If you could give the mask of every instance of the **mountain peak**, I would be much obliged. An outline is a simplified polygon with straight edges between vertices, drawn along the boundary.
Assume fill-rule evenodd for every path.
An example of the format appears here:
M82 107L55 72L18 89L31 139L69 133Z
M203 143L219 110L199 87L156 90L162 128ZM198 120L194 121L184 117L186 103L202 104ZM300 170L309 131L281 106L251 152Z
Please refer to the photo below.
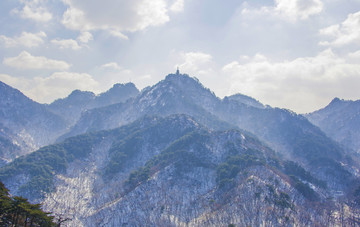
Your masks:
M135 84L131 82L123 84L119 83L115 83L111 89L108 90L123 88L125 87L130 88L136 88Z
M192 77L187 74L181 74L177 72L176 74L169 74L165 77L164 82L169 82L177 85L182 88L186 90L193 89L203 89L210 90L206 88L205 88L196 77Z
M352 103L354 102L350 100L341 99L337 97L336 97L323 109L334 108L342 108Z
M67 97L72 98L90 97L88 98L93 97L95 96L93 92L87 91L82 91L77 89L77 90L72 91L70 95Z
M335 97L330 103L329 105L338 103L343 101L345 100L340 99L337 97Z
M48 106L51 106L49 107L61 106L65 104L68 105L81 105L89 102L95 98L95 94L93 92L87 91L82 91L77 89L77 90L72 91L70 95L69 95L65 98L61 98L56 100Z
M265 108L264 105L257 100L249 96L238 93L233 95L225 97L224 99L232 100L245 104L249 106L252 106L258 108Z
M126 100L127 98L135 96L139 93L139 91L133 83L129 83L123 84L117 83L115 84L114 84L112 88L111 88L107 91L98 95L97 99L102 101L107 102L110 104L121 102Z
M21 99L23 103L26 99L26 102L35 102L29 98L22 93L22 92L17 89L12 87L1 81L0 82L0 100L9 101L14 101L19 102L19 99ZM12 100L15 99L17 100Z
M178 70L176 73L172 73L167 75L165 79L166 80L174 80L189 79L194 79L192 78L187 74L180 74Z

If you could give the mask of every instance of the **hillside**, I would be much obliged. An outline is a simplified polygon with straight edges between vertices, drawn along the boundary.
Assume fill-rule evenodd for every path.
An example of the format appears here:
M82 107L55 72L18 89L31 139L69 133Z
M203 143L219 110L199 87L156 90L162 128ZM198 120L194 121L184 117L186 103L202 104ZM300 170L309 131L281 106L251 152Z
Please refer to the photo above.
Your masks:
M304 225L316 222L327 225L326 209L331 203L326 199L330 195L325 182L318 179L295 163L286 161L255 138L239 130L212 131L194 121L191 117L184 115L174 115L165 118L155 117L146 117L135 122L116 129L91 133L70 138L61 143L43 148L31 154L18 159L0 170L0 177L10 189L18 194L29 197L33 201L42 201L44 208L71 218L70 226L97 226L101 225L116 226L127 224L133 226L145 224L149 226L170 225L180 226L184 225L197 226L218 225L225 226L231 223L242 225L258 225L263 222L269 225L278 225L282 223ZM320 201L321 207L317 205Z
M45 106L30 99L20 92L20 91L0 82L0 145L3 149L0 150L0 158L10 161L16 157L27 153L37 149L40 147L54 142L57 137L65 132L66 126L64 120L59 116L47 110Z
M0 180L16 195L23 196L36 203L42 203L45 209L63 218L70 219L69 226L119 226L123 225L138 226L142 225L151 226L226 226L233 223L239 226L280 225L315 225L324 226L356 223L359 211L358 192L360 187L358 158L350 150L333 140L305 117L287 110L266 106L251 97L239 94L220 99L196 79L184 74L168 74L165 79L139 92L133 84L116 85L108 91L98 95L88 92L76 90L64 99L60 99L49 105L38 104L24 97L19 91L7 88L28 102L18 109L34 105L47 113L60 119L65 129L55 137L56 143L50 142L36 151L19 157L0 168ZM7 154L14 154L20 143L14 143L17 134L1 124L0 144ZM28 117L18 114L19 122L27 121ZM2 119L12 119L9 114ZM20 128L27 124L18 124ZM49 137L45 133L43 140Z
M209 128L217 130L232 129L243 129L255 135L273 149L279 152L287 158L293 161L300 162L304 167L325 180L334 182L333 191L341 190L348 180L348 171L353 171L351 166L344 167L340 162L347 163L346 158L348 152L329 138L318 128L310 123L306 118L284 109L265 107L256 101L239 95L229 98L219 99L215 94L205 87L197 80L185 74L169 74L166 78L153 86L145 89L136 97L125 102L91 110L85 112L71 130L61 138L65 138L88 132L115 128L129 123L146 115L168 116L172 114L186 114L192 116L195 120Z

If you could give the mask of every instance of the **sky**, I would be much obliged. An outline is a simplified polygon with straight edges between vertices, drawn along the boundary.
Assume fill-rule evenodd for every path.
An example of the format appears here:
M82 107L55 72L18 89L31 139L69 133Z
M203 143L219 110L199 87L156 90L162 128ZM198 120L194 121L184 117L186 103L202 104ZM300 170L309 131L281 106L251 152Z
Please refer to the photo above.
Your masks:
M65 97L76 89L92 91L98 93L108 90L115 83L133 82L139 89L155 84L180 67L180 72L198 78L203 85L211 89L220 98L238 93L245 94L271 106L289 109L298 113L307 113L324 107L335 97L354 100L360 100L360 0L209 0L22 0L0 0L0 80L20 90L29 97L41 103L49 103L56 99Z

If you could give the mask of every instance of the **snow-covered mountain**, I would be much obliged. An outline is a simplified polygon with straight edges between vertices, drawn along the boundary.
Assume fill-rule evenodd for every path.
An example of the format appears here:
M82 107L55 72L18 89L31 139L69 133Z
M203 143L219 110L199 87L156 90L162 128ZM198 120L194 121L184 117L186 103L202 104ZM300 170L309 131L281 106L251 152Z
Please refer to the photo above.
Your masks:
M326 198L332 195L326 188L326 182L321 181L295 163L283 160L278 154L250 135L237 130L215 131L206 128L187 115L173 115L165 118L157 117L146 117L119 128L87 134L69 138L58 144L45 147L27 156L18 159L0 170L0 177L12 192L29 197L33 201L42 202L45 209L72 220L66 226L226 226L232 223L243 226L254 225L308 225L316 222L320 225L327 225L333 220L331 210L317 208L321 203L324 207L333 203Z
M58 143L43 147L33 153L22 156L0 168L0 179L13 194L25 196L34 202L41 202L46 210L53 212L57 217L70 218L68 226L224 226L231 224L239 226L299 226L316 225L323 226L355 223L360 206L359 160L357 156L331 139L303 116L287 110L266 106L251 97L239 94L220 99L196 79L184 74L169 74L164 80L139 92L133 84L116 85L108 91L97 96L93 93L75 90L66 99L60 99L49 105L41 105L26 98L18 91L7 86L3 89L9 97L18 96L27 101L25 105L19 105L14 98L8 98L9 105L3 100L4 113L0 126L0 148L11 154L22 145L13 138L20 138L14 129L13 124L4 124L11 118L6 106L17 106L17 109L27 111L28 105L34 105L62 122L62 127L52 139ZM19 122L26 122L32 117L18 114ZM27 124L19 124L19 128L26 128ZM44 125L38 124L32 126L36 129Z
M166 78L153 86L145 89L136 97L126 102L86 111L72 129L61 138L69 137L88 132L115 128L129 123L143 116L148 115L168 116L172 114L186 114L191 116L200 123L211 129L229 129L238 128L246 130L254 134L272 148L291 160L299 162L307 168L317 170L316 173L323 178L333 179L335 187L342 185L343 178L338 178L337 174L341 174L343 168L340 164L347 153L336 143L327 137L324 133L302 116L284 109L266 107L255 100L241 95L219 99L215 94L205 87L196 79L184 74L169 74ZM329 173L334 173L331 177Z
M96 108L122 102L132 97L136 96L139 92L133 83L123 84L115 84L112 88L105 92L98 95L90 92L75 90L67 97L63 99L59 99L48 105L44 104L40 104L28 98L18 90L0 82L0 166L5 163L10 161L17 157L28 153L37 149L42 146L48 145L55 142L58 137L67 132L70 127L77 122L82 112L89 109Z
M105 92L98 95L96 95L92 92L76 90L72 92L69 96L63 99L59 99L48 105L48 109L53 112L64 118L69 126L75 124L80 117L82 112L90 109L102 107L117 103L123 102L132 97L135 97L139 92L133 83L129 83L125 84L115 84L112 88Z
M224 98L225 101L229 101L227 100L238 102L246 105L251 106L258 108L265 108L265 107L262 103L255 99L251 97L241 94L237 94L229 96L228 96Z
M346 100L342 100L338 98L335 98L324 108L309 114L305 115L313 124L321 128L327 135L340 143L344 146L352 149L358 153L360 152L360 100L354 101Z
M195 79L185 75L170 74L166 78L155 85L144 89L134 99L130 99L125 102L94 109L85 112L71 130L61 138L73 136L87 132L115 128L133 121L146 115L168 116L174 114L187 114L191 116L208 127L216 129L232 128L237 127L219 119L208 110L214 109L220 101L210 90L205 88Z
M9 161L18 156L37 149L40 147L54 142L57 137L65 132L66 126L64 120L59 116L47 110L45 106L33 101L21 93L20 91L0 82L0 146L3 148L0 152L0 157Z

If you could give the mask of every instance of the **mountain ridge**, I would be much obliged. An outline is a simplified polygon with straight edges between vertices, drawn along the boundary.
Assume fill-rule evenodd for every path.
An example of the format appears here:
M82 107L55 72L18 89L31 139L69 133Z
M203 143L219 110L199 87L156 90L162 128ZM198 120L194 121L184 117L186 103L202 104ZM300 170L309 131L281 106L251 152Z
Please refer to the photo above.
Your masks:
M305 115L312 123L320 128L330 137L341 144L345 147L351 149L355 152L359 153L360 149L360 129L359 131L360 123L360 100L353 101L336 98L334 98L327 106L321 109Z
M62 116L68 123L68 127L73 126L80 117L82 113L87 110L107 106L113 104L124 102L128 99L137 95L139 91L133 83L119 84L118 83L113 85L110 89L100 94L96 95L92 92L86 91L74 90L70 95L65 98L56 100L47 106L48 109L58 115Z
M167 117L148 116L129 124L116 129L97 132L70 138L59 144L43 148L0 169L0 177L13 192L21 192L27 196L35 195L44 196L43 202L44 208L73 217L70 226L84 225L88 226L109 225L117 226L122 224L137 225L141 223L148 225L182 225L181 223L205 226L212 222L221 225L227 224L234 220L226 212L245 221L238 224L258 223L262 219L270 224L278 224L286 220L277 216L277 208L289 215L289 222L303 223L298 215L306 213L301 204L310 199L325 200L322 189L318 187L315 192L306 184L300 183L300 175L289 177L283 169L284 161L279 159L274 151L264 145L258 140L238 130L215 131L204 128L188 115L172 115ZM39 187L29 186L37 182L38 177L48 175L37 171L42 168L53 176L46 195L38 192L44 191L44 186ZM243 220L241 214L249 214L247 209L239 207L232 209L232 199L246 204L253 209L258 209L260 213L247 221ZM47 164L63 158L67 159L62 167ZM23 163L31 163L30 159L38 162L34 166L22 167ZM275 207L270 213L261 203ZM10 180L15 178L20 180L16 183ZM259 202L252 204L248 199ZM74 147L82 148L75 152ZM297 184L303 187L295 189ZM151 216L158 217L149 220ZM54 166L46 170L47 166ZM58 157L52 155L58 153ZM213 212L219 213L213 216ZM171 216L177 217L171 220ZM141 215L145 211L145 216ZM204 214L207 218L203 219Z
M357 204L349 201L357 201L359 160L354 154L334 141L305 117L288 110L266 106L251 97L239 94L221 99L197 80L186 74L170 74L154 85L139 92L133 84L128 85L131 92L118 93L127 85L115 85L109 91L97 96L90 92L74 91L66 98L41 107L48 111L52 105L52 114L63 116L68 127L56 142L27 155L22 156L0 168L0 178L13 193L29 197L36 202L43 202L46 209L71 218L70 226L129 225L137 226L145 223L150 226L207 226L212 223L223 226L233 223L240 225L284 225L309 225L316 222L327 225L339 222L333 217L347 206L350 212L344 214L349 222L359 209ZM13 149L5 139L1 141L1 132L9 139L12 134L4 127L0 133L0 145L9 150ZM96 97L105 97L97 108ZM341 99L333 99L335 105L341 104Z
M65 131L64 123L63 119L47 110L45 106L34 101L27 97L18 90L11 87L0 81L0 124L2 132L9 131L4 139L18 147L17 149L12 151L11 153L5 152L3 158L11 160L15 157L32 151L42 146L52 142Z
M174 114L186 114L193 117L202 124L211 129L226 129L237 128L245 130L255 135L272 148L291 160L299 162L309 170L314 171L322 179L328 181L340 181L332 185L341 186L347 178L338 178L337 174L347 174L342 166L334 163L346 162L345 157L347 153L343 148L329 138L317 127L313 125L303 116L287 110L261 106L242 102L235 98L229 98L221 99L195 79L186 74L170 74L153 86L145 89L137 96L127 102L90 110L84 113L78 122L69 132L61 137L62 139L82 133L114 128L131 122L144 115L157 115L165 117ZM334 165L329 165L325 158L329 159ZM335 174L330 177L330 172Z

